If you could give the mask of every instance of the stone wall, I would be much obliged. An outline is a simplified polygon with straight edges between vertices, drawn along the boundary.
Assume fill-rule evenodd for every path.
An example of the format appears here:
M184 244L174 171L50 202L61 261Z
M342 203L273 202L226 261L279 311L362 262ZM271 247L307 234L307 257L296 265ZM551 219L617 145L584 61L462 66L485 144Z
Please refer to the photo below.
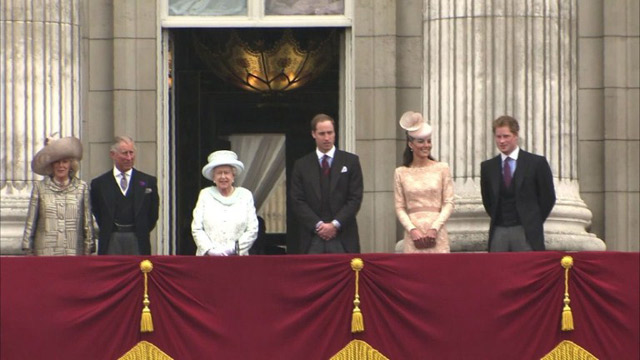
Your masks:
M590 0L579 2L578 11L578 103L579 147L578 166L582 197L594 214L592 231L606 241L608 250L640 251L640 242L638 238L640 219L639 187L640 91L639 57L640 51L639 8L640 0L618 0L614 1Z

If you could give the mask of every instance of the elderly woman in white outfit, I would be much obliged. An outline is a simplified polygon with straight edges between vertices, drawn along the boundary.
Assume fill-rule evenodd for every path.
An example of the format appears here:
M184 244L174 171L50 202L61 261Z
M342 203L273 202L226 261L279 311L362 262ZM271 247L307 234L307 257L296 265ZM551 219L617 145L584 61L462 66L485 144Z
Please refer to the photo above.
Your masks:
M233 151L222 150L211 153L208 158L208 164L203 167L202 173L205 178L213 181L214 185L201 190L195 207L193 211L192 232L197 248L196 255L224 256L233 255L247 255L258 234L258 222L252 193L247 189L234 186L235 176L243 171L244 165L237 159L237 155Z

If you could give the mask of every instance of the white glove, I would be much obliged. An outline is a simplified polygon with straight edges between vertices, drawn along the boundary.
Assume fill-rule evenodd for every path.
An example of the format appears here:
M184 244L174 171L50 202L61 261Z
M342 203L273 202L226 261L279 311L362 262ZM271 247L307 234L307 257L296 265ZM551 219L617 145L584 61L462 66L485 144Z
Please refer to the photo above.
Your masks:
M235 243L233 243L227 246L223 247L224 256L234 255L236 253L235 248Z
M227 253L226 255L225 251L218 247L216 247L209 249L206 253L206 255L211 256L227 256Z
M218 246L211 248L213 249L208 250L206 254L210 256L227 256L235 254L235 243L233 243L227 246Z

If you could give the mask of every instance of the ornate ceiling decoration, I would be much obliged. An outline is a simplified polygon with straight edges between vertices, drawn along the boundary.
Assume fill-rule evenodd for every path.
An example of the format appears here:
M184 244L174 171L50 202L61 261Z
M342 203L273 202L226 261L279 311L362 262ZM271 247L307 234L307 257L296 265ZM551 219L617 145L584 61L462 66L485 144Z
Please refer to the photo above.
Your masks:
M336 36L335 30L310 32L296 31L295 36L292 30L274 30L245 30L241 33L236 30L226 32L226 39L219 37L194 36L194 44L200 58L218 77L240 88L251 92L264 94L279 93L301 88L319 77L328 67L334 59Z

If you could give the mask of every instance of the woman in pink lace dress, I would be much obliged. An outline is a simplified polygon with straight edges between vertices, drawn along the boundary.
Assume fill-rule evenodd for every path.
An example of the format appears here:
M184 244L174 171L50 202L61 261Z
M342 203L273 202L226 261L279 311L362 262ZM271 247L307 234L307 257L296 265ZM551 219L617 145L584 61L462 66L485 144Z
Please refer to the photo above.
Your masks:
M450 253L449 241L445 225L453 210L453 185L448 164L436 161L431 155L431 128L424 120L420 113L409 111L401 115L400 126L407 131L407 144L403 157L403 165L395 169L395 206L397 217L405 229L404 244L403 249L405 253Z

